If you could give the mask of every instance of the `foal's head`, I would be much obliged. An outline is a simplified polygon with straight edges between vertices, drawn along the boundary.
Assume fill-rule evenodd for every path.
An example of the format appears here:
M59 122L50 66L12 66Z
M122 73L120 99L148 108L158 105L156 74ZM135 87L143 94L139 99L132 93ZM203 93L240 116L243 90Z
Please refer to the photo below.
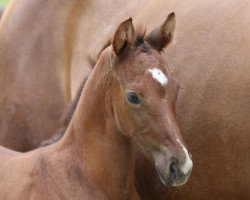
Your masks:
M112 52L111 61L112 69L115 80L112 87L111 96L116 125L120 133L125 135L138 145L144 154L155 162L155 165L161 180L166 185L171 186L175 186L184 184L190 175L192 168L192 162L188 152L183 143L179 128L175 118L174 109L178 88L178 84L166 64L161 52L171 40L175 26L175 16L172 12L167 18L163 25L156 29L146 36L136 37L131 18L120 24L114 36L112 44Z

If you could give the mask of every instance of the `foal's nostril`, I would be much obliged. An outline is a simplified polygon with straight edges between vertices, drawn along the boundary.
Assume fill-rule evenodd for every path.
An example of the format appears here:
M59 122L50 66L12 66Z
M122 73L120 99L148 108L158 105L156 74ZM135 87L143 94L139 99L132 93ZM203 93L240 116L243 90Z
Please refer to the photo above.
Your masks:
M192 159L192 155L189 151L188 153L191 160Z
M178 171L178 167L177 166L178 162L175 158L170 165L170 174L173 179L177 178Z

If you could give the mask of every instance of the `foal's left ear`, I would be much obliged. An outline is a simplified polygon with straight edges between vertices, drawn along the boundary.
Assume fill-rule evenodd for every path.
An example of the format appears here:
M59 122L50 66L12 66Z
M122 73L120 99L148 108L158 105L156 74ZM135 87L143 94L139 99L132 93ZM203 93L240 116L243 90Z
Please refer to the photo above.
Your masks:
M175 27L176 21L174 12L171 12L168 16L164 23L159 27L155 29L146 37L146 41L160 51L164 48L171 42Z
M117 29L112 42L112 46L114 51L116 55L119 55L124 48L130 45L132 45L134 38L134 29L132 21L132 18L128 18L130 19L126 20L119 25Z

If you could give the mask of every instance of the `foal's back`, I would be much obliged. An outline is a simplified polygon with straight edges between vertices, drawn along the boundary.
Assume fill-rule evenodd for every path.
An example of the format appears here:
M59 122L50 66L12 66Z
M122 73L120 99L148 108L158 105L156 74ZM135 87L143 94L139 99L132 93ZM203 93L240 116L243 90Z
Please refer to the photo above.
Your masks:
M47 147L26 153L18 153L0 146L0 189L1 199L7 200L24 199L39 199L43 200L48 199L58 200L65 199L107 199L104 195L95 190L91 183L82 175L82 171L78 165L73 161L72 154L70 157L68 150L57 152L55 146Z
M10 159L14 157L14 156L19 154L20 153L11 150L4 147L0 146L0 157L1 163L2 165L0 167L2 167L4 163L8 161Z
M32 153L22 154L5 148L1 146L0 149L0 190L1 198L4 199L16 199L18 198L23 199L27 199L31 196L26 192L22 192L24 191L28 191L29 189L32 185L29 180L31 176L32 173L30 173L32 168L33 164L29 158ZM19 196L19 195L21 193L25 195Z

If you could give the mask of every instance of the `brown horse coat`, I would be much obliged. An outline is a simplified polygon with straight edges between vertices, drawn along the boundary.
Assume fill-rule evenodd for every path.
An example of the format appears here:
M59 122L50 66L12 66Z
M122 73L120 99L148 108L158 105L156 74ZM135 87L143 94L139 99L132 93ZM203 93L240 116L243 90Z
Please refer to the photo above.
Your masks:
M139 196L135 188L134 179L135 156L134 145L139 146L143 153L154 162L162 182L166 185L171 185L175 186L185 184L192 170L192 161L183 143L179 128L174 115L173 109L178 91L178 82L173 76L160 52L171 40L175 26L175 15L171 12L161 27L145 37L136 37L131 18L120 24L115 34L111 46L103 51L82 92L76 109L64 136L58 143L26 153L19 153L0 147L0 190L1 198L6 200L27 199L71 199L98 200L139 200Z
M42 0L24 1L17 0L14 6L10 8L1 25L0 39L1 77L1 94L1 138L9 138L4 135L13 133L12 141L16 136L17 130L22 131L20 138L28 138L33 137L36 142L28 148L35 147L44 137L44 132L51 134L57 127L57 119L60 115L69 93L73 96L83 76L87 62L86 55L95 53L104 42L105 38L99 35L108 36L116 25L122 19L132 16L138 24L144 24L149 30L164 19L169 10L176 11L178 25L175 40L168 50L168 58L170 66L180 82L182 88L178 97L176 112L186 141L191 151L195 165L191 178L188 184L179 189L171 189L163 188L158 180L151 182L150 172L155 175L150 166L143 171L138 161L138 180L139 190L147 199L167 199L217 199L249 199L250 195L248 188L250 184L250 167L249 153L250 139L249 135L250 125L249 101L250 97L250 69L249 65L250 39L250 4L248 0L225 1L194 0L180 1L140 1L128 3L124 1L81 1L51 0L48 4L44 4ZM27 84L18 81L17 76L24 77L36 69L40 70L35 75L47 70L46 79L32 74L21 80L30 80L34 76L37 84L30 84L27 90ZM72 67L71 75L72 79L71 92L63 92L65 80L62 71L66 73L70 63ZM51 80L49 93L52 97L36 100L40 98L48 95L48 88L43 90L44 85L38 80ZM71 56L61 59L55 59L60 53L65 51L62 46L66 47ZM49 119L52 105L58 105L58 112ZM51 124L49 131L43 131L40 124ZM38 58L41 68L30 67ZM13 100L19 101L19 107L11 107ZM43 91L40 95L33 95L26 99L32 92ZM11 34L15 26L21 34ZM34 23L40 27L31 29L29 25ZM40 51L28 49L36 49L34 43L41 47ZM20 146L9 142L9 146L18 148ZM4 102L3 98L7 93L9 97ZM38 14L42 4L43 13ZM30 70L21 70L24 65ZM45 117L40 118L41 113L45 112ZM21 146L27 146L26 139ZM28 50L36 55L27 54ZM65 32L65 26L70 30ZM29 126L22 126L28 122ZM15 74L16 68L20 70ZM37 105L32 106L31 101ZM72 43L74 50L72 54ZM23 91L25 95L21 97ZM37 111L39 107L43 109Z

